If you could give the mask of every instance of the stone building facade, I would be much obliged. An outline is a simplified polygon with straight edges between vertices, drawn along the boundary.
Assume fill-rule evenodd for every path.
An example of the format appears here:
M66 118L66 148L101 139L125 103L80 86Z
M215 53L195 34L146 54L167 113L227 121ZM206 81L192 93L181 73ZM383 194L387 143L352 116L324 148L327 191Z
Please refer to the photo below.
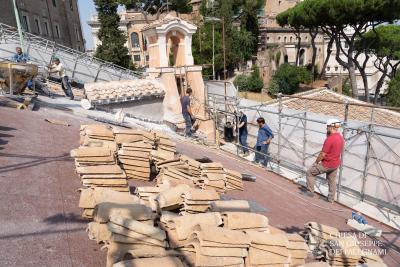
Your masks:
M286 63L296 64L297 48L298 39L293 29L280 27L276 20L276 16L280 13L296 5L301 0L268 0L265 5L263 15L259 19L260 32L258 57L258 63L265 85L269 83L271 77L280 64ZM307 31L304 31L300 33L301 44L300 42L299 61L299 65L305 66L311 63L312 55L311 37ZM317 53L316 64L320 68L322 67L325 54L324 44L325 42L323 34L319 34L316 38Z
M22 26L24 30L33 34L38 35L47 39L54 41L59 44L81 51L85 51L85 45L81 27L77 0L18 0L16 1ZM0 0L0 4L2 11L0 18L0 22L15 27L17 26L12 1L10 0Z
M147 44L142 32L143 28L159 19L162 19L169 14L162 13L158 18L153 15L147 15L147 18L140 12L136 10L128 10L120 13L120 24L119 29L128 37L125 45L128 49L134 63L139 67L145 67L149 65L149 60L147 48ZM91 28L92 35L94 46L94 50L96 50L97 46L101 43L97 36L100 26L97 15L93 15L90 21L87 22ZM179 17L185 20L192 22L197 16L201 1L193 0L191 3L193 7L193 14L180 14ZM177 16L176 12L170 12L169 15Z

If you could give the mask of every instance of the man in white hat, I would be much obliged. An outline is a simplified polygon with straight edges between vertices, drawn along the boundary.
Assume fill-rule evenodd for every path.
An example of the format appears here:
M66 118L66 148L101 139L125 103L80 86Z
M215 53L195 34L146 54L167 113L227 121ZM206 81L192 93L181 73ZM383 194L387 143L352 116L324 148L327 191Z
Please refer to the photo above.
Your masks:
M336 189L336 182L337 170L341 163L341 156L344 144L344 140L342 136L338 131L341 123L338 119L329 119L326 124L327 130L327 137L323 145L323 147L317 158L315 162L308 170L306 174L307 180L307 190L305 193L305 195L312 197L314 196L314 186L315 176L326 173L326 177L328 182L329 190L328 196L327 200L332 203L334 201Z

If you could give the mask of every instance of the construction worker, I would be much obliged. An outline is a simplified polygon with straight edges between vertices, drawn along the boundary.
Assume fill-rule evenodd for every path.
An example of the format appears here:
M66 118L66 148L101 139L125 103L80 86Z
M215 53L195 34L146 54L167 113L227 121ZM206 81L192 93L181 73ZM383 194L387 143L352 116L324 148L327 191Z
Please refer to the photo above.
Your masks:
M24 53L23 52L21 47L16 47L16 55L15 53L13 57L12 56L12 60L13 62L22 63L27 63L30 59L28 55Z
M30 58L27 54L23 53L22 48L20 47L16 47L16 54L10 59L14 62L19 63L28 63L29 60L30 62ZM28 80L26 86L30 89L34 88L33 87L33 82L32 80ZM23 92L25 89L25 88L21 91Z
M265 167L267 167L269 160L269 145L271 141L274 137L274 135L272 131L269 126L265 123L265 119L261 117L257 119L257 123L259 127L256 146L255 149L256 149L255 156L255 161L256 163L260 163Z
M55 57L55 59L54 57L52 63L49 67L49 73L58 73L60 78L61 78L61 82L62 88L67 97L69 97L72 101L74 98L74 97L69 80L69 78L66 74L66 70L65 69L60 61L60 59Z
M338 168L341 163L341 156L344 144L344 140L342 136L338 131L340 127L340 120L336 119L329 119L326 124L327 130L327 137L323 145L322 149L313 165L309 168L306 174L307 182L307 191L304 192L304 194L310 197L314 197L314 186L315 176L326 173L326 178L328 182L329 190L327 201L332 203L334 201L336 189L336 177Z
M182 114L185 121L185 136L190 137L192 136L192 120L196 119L195 118L192 112L190 105L190 97L192 94L192 89L187 87L186 94L181 98Z
M239 142L242 147L242 150L244 154L244 156L247 156L249 152L249 150L247 146L247 138L248 134L247 123L247 118L246 114L243 113L243 111L240 111L239 114L239 122L238 126L239 130Z

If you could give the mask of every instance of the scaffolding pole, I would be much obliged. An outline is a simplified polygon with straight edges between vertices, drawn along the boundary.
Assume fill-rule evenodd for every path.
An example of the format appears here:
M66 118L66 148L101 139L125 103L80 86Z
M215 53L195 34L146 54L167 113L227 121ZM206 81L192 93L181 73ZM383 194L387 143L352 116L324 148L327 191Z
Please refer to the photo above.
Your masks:
M369 130L366 134L367 138L366 142L367 148L366 146L366 151L364 163L363 177L362 181L361 196L361 200L364 201L365 199L365 190L366 182L368 174L368 167L370 158L371 144L371 140L373 128L374 118L374 107L371 112L370 123L368 127L368 131Z
M346 149L347 132L348 122L349 104L347 101L345 104L345 109L344 120L342 125L343 129L343 137L344 141L341 158L341 162L339 172L338 184L337 189L337 200L340 201L341 186L342 182L343 170L343 162Z

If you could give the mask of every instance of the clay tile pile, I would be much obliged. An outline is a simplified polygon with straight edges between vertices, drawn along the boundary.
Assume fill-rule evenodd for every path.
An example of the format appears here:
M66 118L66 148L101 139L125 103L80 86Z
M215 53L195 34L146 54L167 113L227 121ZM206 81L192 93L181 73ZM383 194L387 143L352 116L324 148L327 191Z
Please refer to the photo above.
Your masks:
M271 266L288 266L290 263L290 256L288 248L289 243L287 238L285 234L274 234L262 233L250 230L246 232L251 242L249 250L249 254L246 260L246 266L250 267Z
M190 186L191 187L195 187L195 182L197 181L194 181L192 176L188 175L181 170L183 169L172 166L170 167L162 167L157 177L157 185L175 186L179 184L186 184Z
M175 162L180 161L173 158L176 157L169 152L167 151L156 150L152 150L151 155L152 160L153 160L155 165L158 170L162 167L160 165L161 163L166 164L171 162L171 161Z
M163 211L160 220L162 228L167 232L169 243L171 248L176 248L183 247L189 236L194 230L194 227L199 224L216 227L222 225L222 219L219 213L209 213L189 214L182 216L177 215L176 213L172 213L167 211Z
M189 236L184 246L179 249L185 255L187 260L191 266L244 266L244 259L248 253L247 249L248 249L250 242L248 237L243 232L207 225L201 225L201 224L194 227L193 231Z
M184 267L183 263L182 262L178 257L170 256L169 257L151 258L139 258L131 260L124 261L114 264L113 267L148 267L152 266L173 267Z
M243 231L250 230L258 232L269 232L269 226L268 219L266 216L259 214L247 212L223 212L222 215L223 223L223 227L233 230L239 230Z
M93 124L91 125L82 125L80 128L80 135L81 137L80 142L82 145L89 146L103 146L103 142L106 141L110 142L114 142L114 134L112 129L110 126L97 124ZM95 144L98 143L98 145Z
M75 160L76 170L80 177L83 185L87 187L104 187L111 188L117 191L123 191L128 192L129 188L127 182L125 172L118 166L116 159L116 145L114 141L114 135L111 127L103 125L83 125L80 130L81 142L82 146L71 151L71 155Z
M231 170L225 168L224 171L225 171L226 181L226 190L239 190L243 191L243 182L241 173Z
M170 140L171 139L167 136L159 133L156 133L156 142L157 150L165 153L169 153L172 158L176 152L176 143Z
M206 212L210 210L210 204L212 201L219 200L220 198L219 194L214 190L207 190L197 189L191 188L182 194L183 203L183 207L181 209L181 214L185 214L202 213Z
M288 247L289 253L291 257L291 266L305 265L305 258L307 257L308 251L308 247L303 238L298 234L286 234L287 238L289 242Z
M126 177L125 172L116 164L114 165L103 165L85 166L81 166L76 168L77 173L79 174L82 180L82 185L89 187L106 187L111 188L117 191L121 191L128 192L129 188Z
M122 144L121 148L118 152L118 157L123 169L125 170L127 177L131 179L144 180L148 181L150 178L151 169L150 168L150 154L152 150L152 145L146 142L140 141L136 141L138 142L124 143Z
M340 233L339 232L336 228L314 222L309 222L305 224L305 228L307 233L306 236L307 243L311 250L312 250L317 247L322 243L327 240L331 239L334 237L339 237Z
M221 163L202 163L200 166L201 172L202 174L200 179L201 179L203 185L202 186L203 189L213 189L220 193L224 193L226 190L225 184L226 182L225 172Z
M358 265L360 260L361 262L362 252L358 245L358 241L356 237L352 236L346 236L335 239L331 239L326 241L321 245L320 250L324 253L319 257L329 263L332 266L338 267L342 266L351 267Z
M155 80L145 79L147 80L139 79L134 80L124 81L97 82L93 83L85 83L85 92L87 99L91 102L105 100L123 101L137 99L141 99L144 97L159 97L164 95L164 89L163 85L159 82Z
M220 212L250 212L251 208L249 202L245 200L218 200L210 203L210 207L211 211Z
M187 175L188 174L194 177L199 178L201 175L201 168L200 170L201 163L185 155L181 155L180 157L181 161L185 163L187 165L188 171Z
M113 133L114 131L115 138L115 142L119 145L126 143L136 142L143 141L145 132L139 130L135 130L120 128L114 128Z
M112 165L116 164L115 151L114 151L107 147L79 147L81 148L71 150L70 154L75 160L76 167L82 166L105 165Z
M157 205L155 202L155 197L156 199L157 195L163 191L163 188L161 187L144 186L142 187L137 187L135 191L135 193L139 198L141 203L150 207L151 207L153 211L157 211L158 206Z
M137 196L131 195L125 192L118 192L107 188L99 187L92 188L88 188L79 190L81 191L79 203L80 208L85 209L82 216L88 218L93 218L94 208L99 204L105 202L110 202L123 204L126 203L139 203L139 199Z
M160 209L161 210L174 211L178 211L183 205L183 200L182 196L185 192L189 190L191 188L187 185L185 184L181 184L174 187L172 187L165 190L159 194L157 196L155 199L157 202Z

